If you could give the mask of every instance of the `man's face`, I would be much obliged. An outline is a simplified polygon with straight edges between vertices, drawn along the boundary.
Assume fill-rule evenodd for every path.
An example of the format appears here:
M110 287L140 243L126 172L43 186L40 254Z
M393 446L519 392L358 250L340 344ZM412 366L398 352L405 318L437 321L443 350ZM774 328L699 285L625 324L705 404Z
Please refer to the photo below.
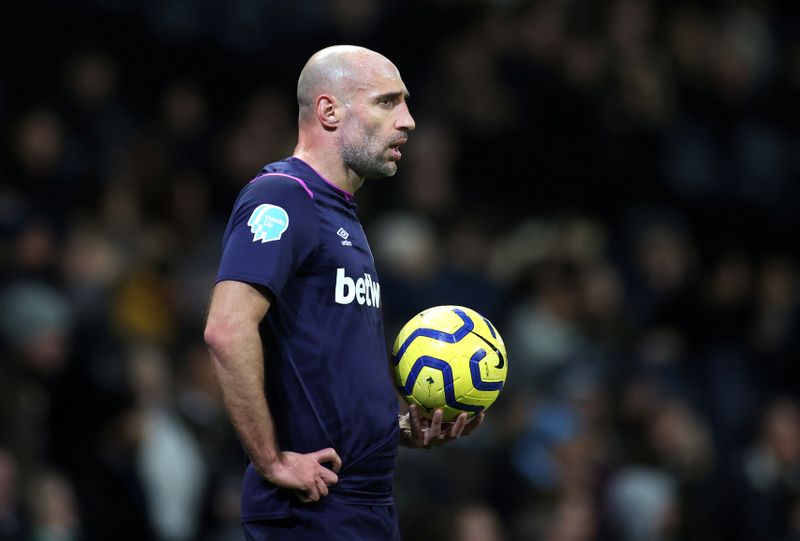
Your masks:
M407 140L407 133L415 128L415 123L410 114L406 101L408 93L395 67L390 64L369 71L371 75L355 90L351 101L346 107L347 112L343 119L342 129L340 137L340 152L345 165L364 178L376 178L392 176L397 172L397 162L401 156L399 148Z

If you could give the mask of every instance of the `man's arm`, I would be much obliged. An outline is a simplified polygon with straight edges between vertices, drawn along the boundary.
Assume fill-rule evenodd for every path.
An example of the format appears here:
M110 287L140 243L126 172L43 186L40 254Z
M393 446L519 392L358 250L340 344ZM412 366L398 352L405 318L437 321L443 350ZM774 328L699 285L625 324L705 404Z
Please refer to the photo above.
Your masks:
M279 448L264 388L263 350L258 327L270 307L269 299L253 286L238 281L220 281L213 291L204 337L210 351L215 375L221 390L223 401L232 423L257 472L275 485L297 491L302 501L315 501L328 494L328 486L336 483L338 479L335 473L341 466L341 460L333 448L329 448L306 454L284 452ZM334 472L321 465L327 462L332 463Z

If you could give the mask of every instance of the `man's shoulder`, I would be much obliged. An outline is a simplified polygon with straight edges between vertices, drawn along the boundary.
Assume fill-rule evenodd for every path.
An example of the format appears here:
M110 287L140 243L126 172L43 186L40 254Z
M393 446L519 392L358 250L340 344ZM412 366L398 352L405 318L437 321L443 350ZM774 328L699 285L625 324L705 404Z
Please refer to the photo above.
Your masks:
M316 219L317 207L313 194L301 178L274 170L261 173L242 188L235 204L235 214L242 216L250 216L249 220L254 220L260 217L265 219L272 215L288 222L289 217L303 217L306 222L310 219Z
M289 157L285 159L265 165L259 172L254 179L254 181L268 179L285 179L292 180L302 186L308 191L310 196L313 197L309 186L311 185L313 173L303 162L293 157Z
M306 179L302 178L302 172L292 167L285 160L265 166L242 190L241 195L246 198L259 197L282 197L295 198L299 196L304 199L314 199L314 195Z

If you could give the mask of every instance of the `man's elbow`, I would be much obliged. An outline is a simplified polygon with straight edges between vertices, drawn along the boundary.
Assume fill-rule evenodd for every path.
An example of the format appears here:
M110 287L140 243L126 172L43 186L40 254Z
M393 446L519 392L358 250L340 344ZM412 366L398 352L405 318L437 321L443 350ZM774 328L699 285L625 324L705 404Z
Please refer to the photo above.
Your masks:
M206 324L204 332L204 341L211 352L218 357L223 357L225 351L227 351L235 340L235 333L231 325L223 320L209 318Z

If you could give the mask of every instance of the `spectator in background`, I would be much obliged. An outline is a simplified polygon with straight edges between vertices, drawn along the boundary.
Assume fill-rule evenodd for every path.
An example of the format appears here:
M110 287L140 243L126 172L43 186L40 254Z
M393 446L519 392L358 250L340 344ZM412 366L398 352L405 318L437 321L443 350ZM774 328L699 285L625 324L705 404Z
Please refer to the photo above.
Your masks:
M138 464L139 456L146 434L143 414L127 381L120 381L114 386L96 390L93 397L95 408L84 414L83 425L89 425L89 433L93 441L72 443L79 446L80 455L72 459L70 470L83 515L81 522L87 540L116 539L123 541L159 541L156 528L151 517L145 482L139 473Z
M519 303L509 319L508 330L509 354L517 360L519 379L511 385L523 383L531 386L533 391L556 387L569 371L582 364L590 357L589 350L591 346L585 339L579 324L579 293L575 266L571 263L551 260L542 262L530 271L529 287L525 294L525 303Z
M683 518L680 514L678 507L678 497L674 481L669 475L657 469L642 467L632 467L620 472L610 481L607 497L608 504L607 512L611 521L613 535L622 541L669 541L675 538Z
M81 528L80 517L74 490L70 482L62 475L54 471L45 470L37 473L27 487L27 506L30 516L30 541L81 541L85 539Z
M466 504L458 511L452 519L451 531L449 537L450 541L505 541L505 536L498 516L492 507L480 503Z
M164 352L154 345L138 344L132 348L128 358L130 372L138 407L142 414L143 436L137 454L137 471L142 480L148 514L160 541L189 541L196 536L198 526L201 522L200 510L208 474L198 443L177 412L172 399L174 386L170 378L168 361Z
M560 498L555 505L547 509L547 515L543 521L541 537L542 541L594 541L600 539L598 520L592 501L585 495L577 494Z
M0 446L0 538L4 541L22 541L24 537L24 526L21 514L19 475L15 458L9 451Z
M14 458L23 484L27 483L30 475L45 460L47 439L47 422L50 404L48 393L56 376L64 367L69 355L72 326L72 311L61 293L53 288L33 282L15 282L0 291L0 338L4 347L4 354L0 359L0 446L8 450Z
M685 401L672 399L662 401L648 422L648 445L653 454L654 462L674 479L677 492L677 513L681 518L675 534L678 539L689 541L712 541L725 538L716 531L714 517L719 511L719 504L713 497L712 474L714 470L714 451L711 439L711 432L704 422Z
M800 293L797 264L787 257L776 257L766 260L759 270L756 283L754 315L749 333L749 344L753 351L764 387L762 391L766 396L781 394L800 399L800 391L795 383L800 380L800 368L797 361L800 355L800 340L798 332L800 328Z
M21 190L27 204L32 204L51 219L61 224L70 205L62 207L60 204L73 202L77 191L77 180L66 167L65 148L64 119L52 109L41 107L24 113L18 122L14 139L15 145L10 173L14 177L16 186Z
M739 508L741 531L738 535L742 541L752 541L763 539L787 540L796 538L798 532L797 515L800 498L800 422L800 409L794 400L780 399L769 403L763 415L759 440L745 455L740 471L741 479Z

